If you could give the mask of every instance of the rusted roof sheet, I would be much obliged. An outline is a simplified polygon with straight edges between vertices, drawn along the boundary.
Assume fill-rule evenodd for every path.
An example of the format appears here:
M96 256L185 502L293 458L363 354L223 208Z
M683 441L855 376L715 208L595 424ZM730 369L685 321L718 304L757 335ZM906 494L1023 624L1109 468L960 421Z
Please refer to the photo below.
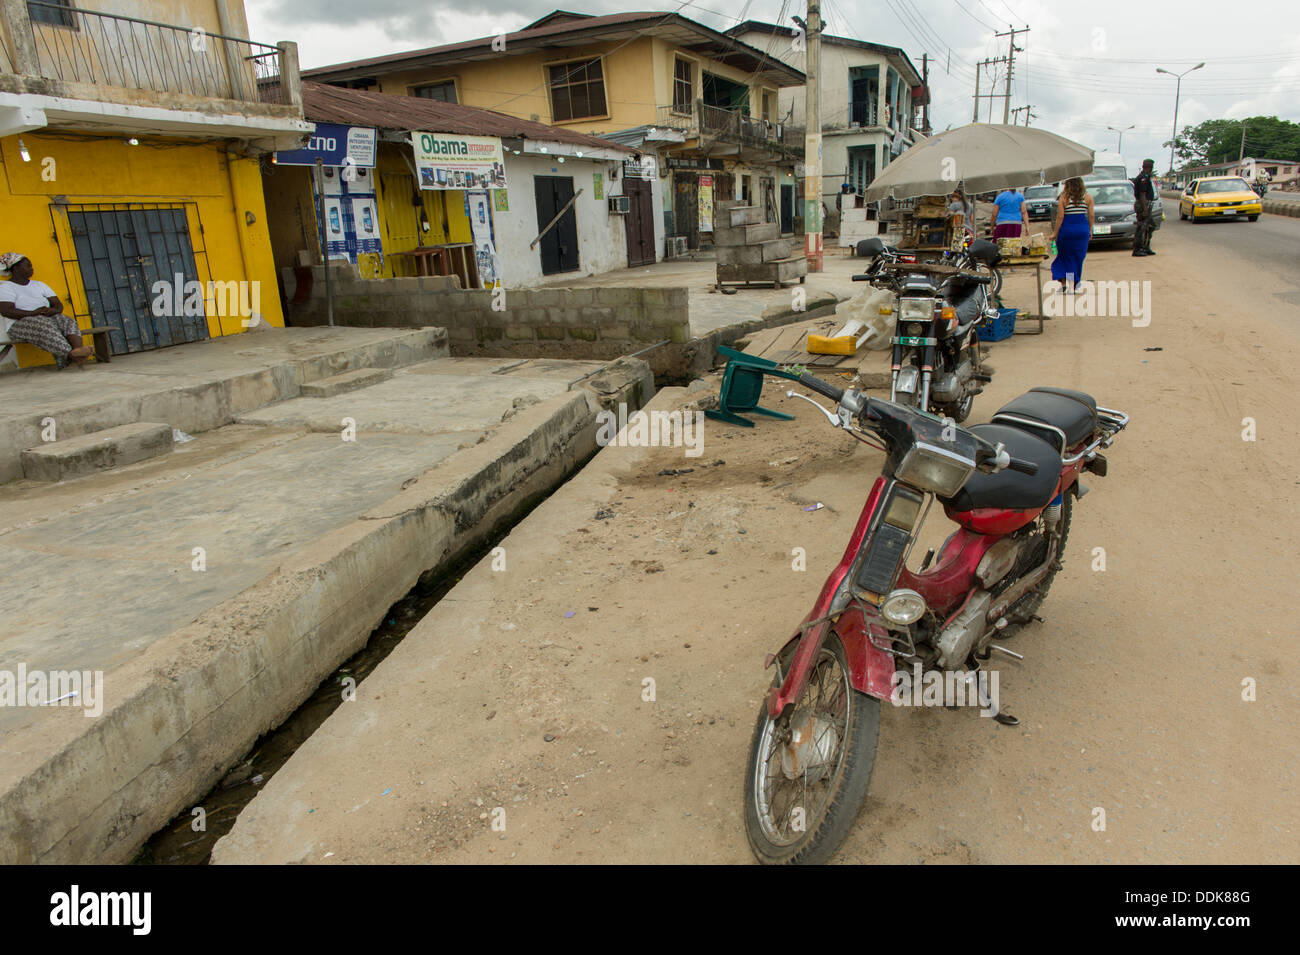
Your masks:
M622 151L631 154L634 150L612 141L581 133L565 128L522 119L494 111L422 98L347 89L304 80L302 87L304 117L311 121L375 127L391 130L438 132L468 135L522 138L535 141L554 142Z
M597 41L626 34L659 35L700 55L711 56L750 72L761 69L766 79L781 87L801 85L806 81L802 72L741 41L674 12L640 11L597 16L545 17L534 26L506 35L504 55L524 49L556 49L580 41ZM400 69L415 69L424 65L443 64L502 56L503 52L493 48L494 37L490 37L302 70L303 77L342 79L387 73Z

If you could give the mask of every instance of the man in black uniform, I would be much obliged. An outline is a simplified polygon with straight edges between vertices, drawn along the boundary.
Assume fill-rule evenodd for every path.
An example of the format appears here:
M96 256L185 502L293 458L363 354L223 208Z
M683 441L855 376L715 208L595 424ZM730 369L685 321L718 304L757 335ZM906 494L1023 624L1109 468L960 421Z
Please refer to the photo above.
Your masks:
M1152 158L1143 161L1141 172L1131 180L1134 186L1136 223L1134 236L1133 255L1140 256L1157 254L1149 248L1151 234L1155 227L1152 218L1152 212L1155 196L1152 180L1154 164Z

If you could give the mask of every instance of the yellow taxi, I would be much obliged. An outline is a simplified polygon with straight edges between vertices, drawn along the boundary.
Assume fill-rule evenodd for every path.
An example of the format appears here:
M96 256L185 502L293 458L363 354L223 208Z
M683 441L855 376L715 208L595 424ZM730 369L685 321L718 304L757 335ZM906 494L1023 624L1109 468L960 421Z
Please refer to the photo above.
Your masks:
M1189 184L1181 196L1179 207L1179 219L1189 219L1194 223L1217 218L1246 216L1249 221L1256 221L1262 211L1262 200L1244 178L1222 176L1199 178Z

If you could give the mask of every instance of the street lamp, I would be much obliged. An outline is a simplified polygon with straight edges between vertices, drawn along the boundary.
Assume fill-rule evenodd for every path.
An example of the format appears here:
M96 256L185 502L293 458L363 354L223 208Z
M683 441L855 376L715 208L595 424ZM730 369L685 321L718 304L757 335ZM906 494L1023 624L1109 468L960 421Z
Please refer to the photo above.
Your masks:
M1107 126L1107 130L1118 132L1117 153L1122 154L1122 138L1123 132L1131 130L1135 128L1134 124L1121 129L1111 126Z
M1181 81L1182 77L1193 71L1203 68L1206 63L1202 62L1180 74L1161 68L1156 68L1156 72L1177 76L1173 133L1171 139L1169 172L1172 176L1174 169L1174 146L1177 136L1177 120Z

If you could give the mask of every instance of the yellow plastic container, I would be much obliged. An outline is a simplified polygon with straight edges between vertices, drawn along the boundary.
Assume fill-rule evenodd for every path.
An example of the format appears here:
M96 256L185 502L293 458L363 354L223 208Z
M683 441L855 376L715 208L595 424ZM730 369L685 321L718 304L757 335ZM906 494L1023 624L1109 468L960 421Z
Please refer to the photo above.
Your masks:
M855 355L856 351L855 339L851 336L830 337L810 334L807 340L807 352L814 354L839 355L850 356Z

